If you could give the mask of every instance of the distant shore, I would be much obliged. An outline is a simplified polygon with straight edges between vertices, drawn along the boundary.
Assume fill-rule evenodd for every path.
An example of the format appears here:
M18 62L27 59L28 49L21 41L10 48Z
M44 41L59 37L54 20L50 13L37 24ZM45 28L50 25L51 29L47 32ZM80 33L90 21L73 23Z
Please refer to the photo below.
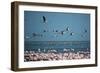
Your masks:
M48 50L48 52L44 52L46 51L42 52L41 52L39 48L38 51L39 52L31 51L24 51L24 62L33 61L49 61L62 60L68 60L81 59L90 59L90 53L87 49L87 51L78 51L76 53L74 49L70 49L72 50L70 51L66 49L63 49L63 53L59 53L55 50Z

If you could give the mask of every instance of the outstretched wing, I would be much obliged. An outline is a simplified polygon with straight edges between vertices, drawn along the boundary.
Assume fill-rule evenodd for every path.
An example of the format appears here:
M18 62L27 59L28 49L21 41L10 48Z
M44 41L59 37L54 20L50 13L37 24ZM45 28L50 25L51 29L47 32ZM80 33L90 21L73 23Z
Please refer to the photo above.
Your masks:
M47 21L46 17L44 16L42 16L43 22L44 23L48 22Z

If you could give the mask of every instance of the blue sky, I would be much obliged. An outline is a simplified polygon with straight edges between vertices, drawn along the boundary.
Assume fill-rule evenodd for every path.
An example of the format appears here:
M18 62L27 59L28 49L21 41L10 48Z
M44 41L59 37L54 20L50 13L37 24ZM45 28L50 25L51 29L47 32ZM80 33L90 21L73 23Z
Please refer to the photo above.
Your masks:
M69 13L53 12L47 12L31 11L24 11L24 37L26 42L27 40L30 41L89 41L90 39L90 14L74 13ZM45 16L47 22L45 24L43 21L43 16ZM62 31L64 31L64 34L62 35L59 33ZM33 34L34 33L38 36L33 36ZM67 28L70 30L66 31L66 29ZM46 30L46 32L42 32L45 30ZM54 32L57 30L59 32ZM73 35L69 35L72 33L73 33ZM43 36L40 36L41 35Z

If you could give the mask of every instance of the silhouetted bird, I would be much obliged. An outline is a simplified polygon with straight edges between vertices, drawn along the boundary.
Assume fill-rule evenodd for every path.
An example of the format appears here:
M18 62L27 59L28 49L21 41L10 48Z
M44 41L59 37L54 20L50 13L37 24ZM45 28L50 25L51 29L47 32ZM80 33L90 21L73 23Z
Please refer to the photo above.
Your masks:
M65 34L64 33L64 31L61 31L61 35Z
M44 36L42 34L32 33L33 37L37 37L36 36L40 37Z
M69 27L68 28L67 26L66 31L69 31Z
M46 30L43 30L43 32L46 32Z
M58 32L58 30L55 31Z
M36 36L36 33L31 34L34 36Z
M44 23L48 22L46 21L46 17L45 16L41 17L43 18L43 23Z
M84 32L86 33L87 32L86 28Z
M71 37L74 33L72 32L70 33Z

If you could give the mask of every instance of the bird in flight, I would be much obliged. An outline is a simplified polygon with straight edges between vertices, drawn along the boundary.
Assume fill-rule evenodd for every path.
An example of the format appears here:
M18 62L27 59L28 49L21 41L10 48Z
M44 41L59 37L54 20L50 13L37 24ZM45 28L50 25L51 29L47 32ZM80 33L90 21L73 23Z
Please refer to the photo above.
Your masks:
M46 23L47 21L45 16L41 17L43 18L43 23Z
M75 34L73 33L72 31L70 34L71 36Z
M87 31L85 28L84 32L86 33Z
M32 33L33 37L42 37L43 35L42 34Z
M68 28L67 26L66 31L69 31L69 27Z
M43 30L43 32L46 32L46 30Z

